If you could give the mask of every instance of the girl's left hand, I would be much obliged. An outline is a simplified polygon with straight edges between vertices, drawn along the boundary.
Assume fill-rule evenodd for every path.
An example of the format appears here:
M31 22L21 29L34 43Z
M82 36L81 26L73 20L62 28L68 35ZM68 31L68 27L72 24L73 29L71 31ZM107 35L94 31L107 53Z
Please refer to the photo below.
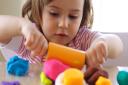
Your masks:
M107 43L104 41L97 41L95 44L91 45L91 47L86 51L87 53L87 57L88 55L87 59L86 63L87 61L87 66L94 66L98 67L102 65L100 64L103 64L105 61L108 54L108 50Z

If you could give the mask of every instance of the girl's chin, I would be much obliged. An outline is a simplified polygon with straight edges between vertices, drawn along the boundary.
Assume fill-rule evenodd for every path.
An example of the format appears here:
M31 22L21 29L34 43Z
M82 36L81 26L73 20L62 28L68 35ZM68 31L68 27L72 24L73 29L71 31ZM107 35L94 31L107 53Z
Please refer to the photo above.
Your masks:
M72 40L68 37L58 37L54 36L50 38L49 41L52 42L64 45L66 45Z

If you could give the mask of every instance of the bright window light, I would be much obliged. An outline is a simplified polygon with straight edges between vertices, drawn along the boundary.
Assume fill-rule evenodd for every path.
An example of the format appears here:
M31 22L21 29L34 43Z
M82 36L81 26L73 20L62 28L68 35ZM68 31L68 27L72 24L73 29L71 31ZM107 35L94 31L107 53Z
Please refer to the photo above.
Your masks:
M128 0L91 0L93 1L94 13L94 19L93 28L91 29L104 32L128 32Z

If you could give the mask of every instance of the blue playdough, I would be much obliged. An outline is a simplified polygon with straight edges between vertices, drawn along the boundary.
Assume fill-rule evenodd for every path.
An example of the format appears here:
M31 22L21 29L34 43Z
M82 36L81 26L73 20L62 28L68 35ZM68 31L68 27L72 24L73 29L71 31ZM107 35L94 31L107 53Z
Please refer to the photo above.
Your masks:
M128 85L128 72L124 71L119 71L117 75L117 81L119 85Z
M28 60L24 60L24 59L17 57L19 56L14 56L14 57L10 59L7 63L7 72L14 75L19 76L23 76L27 74L29 69L29 64Z
M8 81L4 81L0 84L5 85L19 85L21 84L17 81L7 82Z

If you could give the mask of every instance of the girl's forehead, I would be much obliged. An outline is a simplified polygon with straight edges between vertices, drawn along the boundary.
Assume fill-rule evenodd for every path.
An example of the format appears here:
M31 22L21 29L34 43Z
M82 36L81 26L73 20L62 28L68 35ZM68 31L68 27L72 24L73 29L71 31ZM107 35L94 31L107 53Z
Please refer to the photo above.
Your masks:
M84 0L53 0L47 5L49 6L53 6L57 7L61 9L74 9L83 10Z

